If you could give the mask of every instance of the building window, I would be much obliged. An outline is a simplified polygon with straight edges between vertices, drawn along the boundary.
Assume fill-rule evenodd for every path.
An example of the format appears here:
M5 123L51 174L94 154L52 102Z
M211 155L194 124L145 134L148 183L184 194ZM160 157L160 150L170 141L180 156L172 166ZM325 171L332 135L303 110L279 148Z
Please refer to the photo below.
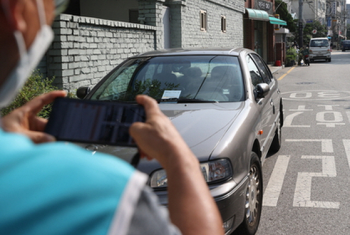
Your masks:
M226 22L226 18L227 17L223 16L221 18L221 31L225 33L226 31L226 24L227 26Z
M136 9L130 9L129 12L129 22L132 23L139 23L139 19L138 21L139 15L139 11L138 9L134 10Z
M207 12L205 11L200 11L200 30L203 31L207 31Z

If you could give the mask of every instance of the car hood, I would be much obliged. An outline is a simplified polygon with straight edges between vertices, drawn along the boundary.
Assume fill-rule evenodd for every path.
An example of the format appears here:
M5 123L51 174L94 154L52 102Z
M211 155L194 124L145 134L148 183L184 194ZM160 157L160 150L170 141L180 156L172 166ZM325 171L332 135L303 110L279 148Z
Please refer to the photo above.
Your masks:
M160 104L160 108L165 115L171 120L187 144L200 161L208 161L211 154L222 138L239 114L243 108L245 102L238 102L236 103L226 103L204 104ZM87 144L77 144L93 152L101 152L111 154L128 162L131 162L132 157L137 153L137 148L114 146L110 146ZM138 169L144 173L149 174L156 169L162 168L156 160L149 161L144 159L138 164Z
M193 105L189 104L183 105L179 104L175 105L161 105L160 107L164 114L168 116L190 148L200 161L207 161L209 158L212 152L238 115L243 107L243 101L242 103L210 104L197 104Z

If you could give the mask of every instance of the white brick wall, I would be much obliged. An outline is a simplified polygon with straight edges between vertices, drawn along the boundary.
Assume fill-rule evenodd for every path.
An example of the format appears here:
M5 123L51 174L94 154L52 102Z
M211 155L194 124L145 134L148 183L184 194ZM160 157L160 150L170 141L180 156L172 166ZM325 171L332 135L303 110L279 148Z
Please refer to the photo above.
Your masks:
M140 18L144 17L147 25L122 22L86 17L67 15L62 15L57 18L53 25L55 36L53 44L46 56L46 71L44 62L40 65L48 77L56 77L55 82L59 87L74 93L79 86L93 86L98 82L109 72L121 62L127 58L144 52L163 48L162 33L162 20L161 13L164 4L170 7L171 41L171 47L243 47L243 25L244 1L240 0L191 0L183 1L147 0L139 0L139 8ZM200 31L200 10L206 10L208 15L208 28L206 32ZM221 32L221 16L225 16L227 22L226 33Z
M155 27L151 26L121 22L104 20L100 19L67 15L60 15L53 25L55 36L53 44L47 54L48 65L47 76L52 77L56 77L55 83L60 87L73 93L79 86L90 86L94 85L104 77L110 71L125 59L134 55L155 49Z
M186 4L178 5L177 7L172 9L172 27L171 31L173 40L171 43L173 47L243 47L243 23L244 5L244 1L238 0L233 1L231 0L193 0L189 1L186 1ZM208 27L207 31L200 31L200 13L201 9L207 11L207 17ZM227 29L226 33L221 32L221 16L225 16L227 23Z

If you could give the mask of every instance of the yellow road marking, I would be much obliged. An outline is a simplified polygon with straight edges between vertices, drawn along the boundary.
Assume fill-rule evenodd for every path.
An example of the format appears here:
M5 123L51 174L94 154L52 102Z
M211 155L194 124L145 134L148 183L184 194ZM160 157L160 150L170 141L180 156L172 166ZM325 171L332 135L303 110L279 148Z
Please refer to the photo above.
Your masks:
M281 80L294 69L295 69L296 66L293 66L287 73L283 75L278 79L276 80Z

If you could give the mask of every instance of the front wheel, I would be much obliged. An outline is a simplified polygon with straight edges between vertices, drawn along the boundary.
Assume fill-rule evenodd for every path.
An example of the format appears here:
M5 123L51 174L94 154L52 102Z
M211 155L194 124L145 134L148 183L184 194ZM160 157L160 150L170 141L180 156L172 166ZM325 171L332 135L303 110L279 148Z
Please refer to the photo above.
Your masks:
M262 209L263 191L263 185L261 167L258 155L254 152L251 153L250 169L248 177L248 183L246 191L246 195L244 219L241 224L235 232L235 234L246 235L253 235L257 232L261 216Z

